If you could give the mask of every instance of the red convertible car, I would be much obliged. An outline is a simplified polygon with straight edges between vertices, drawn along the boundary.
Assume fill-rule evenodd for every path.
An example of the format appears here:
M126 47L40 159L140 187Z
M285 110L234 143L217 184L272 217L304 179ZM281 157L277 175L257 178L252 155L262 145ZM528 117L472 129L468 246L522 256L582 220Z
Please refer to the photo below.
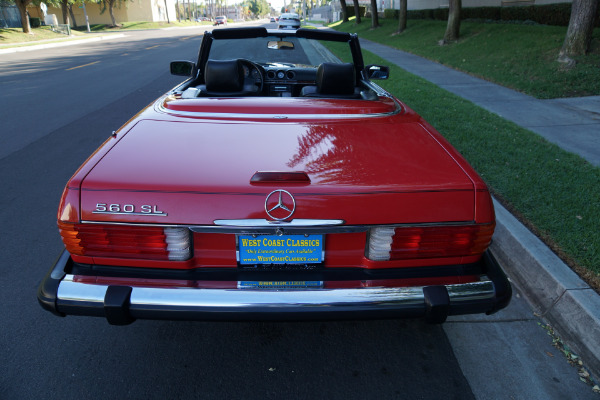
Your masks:
M449 315L495 312L509 304L511 285L488 249L495 226L494 206L485 183L454 148L416 113L372 81L389 77L388 67L364 64L357 35L322 30L272 31L260 27L217 30L205 33L197 61L172 61L171 72L188 79L153 103L112 135L75 173L67 184L58 209L58 226L65 248L37 291L41 306L58 315L104 316L110 324L126 324L138 319L208 320L248 320L351 319L412 317L440 323Z

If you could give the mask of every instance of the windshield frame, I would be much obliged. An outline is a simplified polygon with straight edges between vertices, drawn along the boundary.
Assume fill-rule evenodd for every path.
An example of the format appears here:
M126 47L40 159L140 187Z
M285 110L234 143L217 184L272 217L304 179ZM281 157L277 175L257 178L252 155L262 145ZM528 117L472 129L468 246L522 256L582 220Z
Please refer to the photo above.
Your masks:
M364 78L364 63L357 34L344 33L331 30L325 30L301 28L294 31L290 31L267 29L263 27L251 27L249 28L232 28L218 29L205 32L199 52L197 65L198 69L198 77L201 82L204 82L204 67L209 58L212 43L216 40L230 40L250 38L259 38L276 37L282 40L292 37L310 39L322 41L343 42L348 44L357 76L357 81Z

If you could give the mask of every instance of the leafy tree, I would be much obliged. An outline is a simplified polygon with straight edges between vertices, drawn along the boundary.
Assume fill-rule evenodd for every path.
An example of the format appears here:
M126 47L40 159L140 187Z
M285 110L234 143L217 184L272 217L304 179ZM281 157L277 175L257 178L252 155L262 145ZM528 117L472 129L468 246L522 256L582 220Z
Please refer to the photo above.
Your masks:
M242 3L243 7L248 7L249 12L258 17L263 16L270 13L270 6L266 0L247 0ZM282 12L284 12L283 10L282 8Z
M462 5L460 0L449 0L449 12L447 28L443 38L438 44L443 45L456 42L459 38L460 26L460 18Z
M115 5L118 4L127 2L129 0L100 0L99 3L101 3L103 7L101 11L101 13L105 13L103 12L108 8L111 19L111 26L115 27L118 26L113 10Z
M60 3L60 7L62 12L63 24L70 25L69 14L68 15L69 7L69 0L61 0Z
M75 16L73 10L73 6L76 4L74 0L73 2L69 2L67 7L69 12L70 18L72 20L74 28L75 27L79 26L78 25L76 21Z
M27 6L33 1L31 0L14 0L15 3L18 9L20 14L23 32L28 34L32 34L28 16L27 11Z
M599 0L573 0L571 10L571 15L565 39L559 54L559 61L569 64L574 64L574 60L571 59L572 56L578 56L588 54L594 27L594 22L598 9Z

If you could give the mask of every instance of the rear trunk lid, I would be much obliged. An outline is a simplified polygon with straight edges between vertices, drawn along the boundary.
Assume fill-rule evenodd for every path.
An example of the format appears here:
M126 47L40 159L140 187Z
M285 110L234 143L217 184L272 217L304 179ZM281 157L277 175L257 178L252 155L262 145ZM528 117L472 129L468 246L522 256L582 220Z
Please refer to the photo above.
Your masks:
M347 224L384 224L470 221L474 219L474 185L472 180L451 155L418 120L396 116L383 118L351 118L339 121L284 122L208 120L163 121L141 120L97 163L84 179L81 188L81 219L87 221L126 222L169 224L212 225L214 220L231 219L269 219L265 209L266 197L276 189L283 189L295 196L296 210L292 218L323 219L342 219ZM311 182L251 182L252 175L260 171L306 172Z

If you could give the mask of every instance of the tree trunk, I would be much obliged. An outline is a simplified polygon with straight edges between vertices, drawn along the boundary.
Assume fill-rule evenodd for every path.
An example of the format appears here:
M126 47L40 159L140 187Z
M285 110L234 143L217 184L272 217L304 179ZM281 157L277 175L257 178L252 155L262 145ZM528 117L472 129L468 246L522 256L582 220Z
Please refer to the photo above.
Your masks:
M379 27L378 14L377 5L377 1L375 0L371 0L371 9L372 19L371 17L372 23L372 29Z
M446 32L443 39L438 43L442 46L449 43L453 43L457 42L460 34L460 11L462 7L462 3L461 0L450 0L448 6L449 4L448 15L448 25L446 28Z
M356 24L360 24L362 22L361 20L360 9L359 5L358 0L353 0L355 15L355 22Z
M170 22L168 14L168 9L167 0L164 0L165 8L165 12L167 20L167 23L170 24Z
M570 19L565 39L562 48L559 53L559 62L575 63L569 58L572 56L578 56L587 54L591 42L594 24L598 8L599 0L573 0Z
M61 7L63 22L63 24L70 25L70 23L68 13L68 0L61 0Z
M111 18L112 26L116 28L117 24L116 20L114 16L113 8L114 6L115 0L110 0L108 1L109 13Z
M399 19L399 21L397 33L401 33L406 30L407 24L407 0L400 0Z
M30 25L29 21L29 17L26 10L27 6L31 1L32 0L15 0L18 9L20 14L23 32L27 34L32 34Z
M348 22L348 16L346 0L340 0L340 2L342 13L342 18L343 22Z
M73 4L69 4L68 7L69 14L71 19L73 23L73 27L77 27L78 26L73 12Z

